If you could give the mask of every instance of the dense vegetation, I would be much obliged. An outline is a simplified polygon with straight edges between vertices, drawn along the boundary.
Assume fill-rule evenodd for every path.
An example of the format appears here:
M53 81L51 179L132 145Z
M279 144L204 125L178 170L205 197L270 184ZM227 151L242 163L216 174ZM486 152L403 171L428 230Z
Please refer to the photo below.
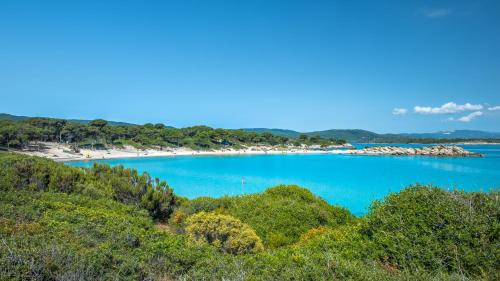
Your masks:
M226 147L239 148L243 146L260 145L282 146L287 145L319 145L324 147L341 144L348 142L355 143L424 143L428 144L441 143L456 143L472 141L476 141L496 143L500 142L497 134L493 133L469 131L462 130L451 133L445 137L437 137L437 134L379 134L365 130L353 129L339 129L302 133L291 130L258 128L237 130L223 129L215 129L204 126L197 126L180 129L166 126L162 124L152 124L138 125L126 123L101 120L69 120L46 118L34 118L0 114L0 148L18 148L36 147L36 142L55 142L72 144L76 151L79 147L102 148L112 145L116 146L129 145L139 148L152 147L162 149L166 147L186 147L203 150ZM472 137L477 135L482 137Z
M383 203L378 202L373 205L362 230L374 243L387 258L388 262L414 271L420 268L431 270L442 270L454 272L467 272L479 275L499 266L500 258L500 205L498 193L486 195L481 193L445 192L436 188L425 188L417 186L403 190L399 193L388 195Z
M388 196L380 202L375 202L367 215L356 219L347 210L329 205L306 190L295 186L279 186L258 194L234 197L187 199L174 196L166 184L131 170L98 165L88 169L74 168L40 158L0 153L0 275L2 280L370 280L498 280L500 276L500 192L451 192L428 186L413 186Z
M5 120L18 121L27 120L32 118L34 117L24 116L15 115L4 113L0 113L0 120ZM74 119L64 119L68 122L78 123L83 124L88 124L94 120ZM124 122L114 121L107 121L109 125L123 125L125 126L136 125L136 124Z
M107 199L94 199L85 195L60 193L51 191L39 192L24 190L12 190L0 192L0 238L0 280L140 280L144 279L159 280L167 276L167 272L182 272L181 263L191 263L200 250L185 251L182 237L160 233L154 229L154 225L145 212L130 205L123 204Z
M323 226L332 227L346 224L355 219L346 209L332 206L322 199L315 196L308 190L295 186L286 186L282 185L267 190L262 193L233 197L223 197L218 199L203 197L185 202L178 207L174 214L172 224L181 225L184 218L201 211L222 213L231 215L250 225L263 240L266 246L273 248L297 242L301 235L310 229Z
M218 249L228 253L237 254L258 252L263 250L263 246L261 240L250 226L229 215L213 213L207 213L202 211L192 215L187 220L185 229L188 236L191 240L197 243L213 245Z
M166 182L158 179L153 179L146 173L139 175L136 170L125 169L121 166L113 167L96 163L91 169L81 169L62 165L46 159L35 157L29 157L12 154L0 153L0 191L6 191L12 189L18 190L59 192L83 194L95 199L108 198L122 203L131 204L148 211L155 220L163 221L168 219L176 203L176 198Z
M84 123L72 122L60 119L42 118L31 118L18 120L0 119L0 147L13 148L26 148L31 144L39 142L55 142L72 144L75 150L79 147L101 148L111 145L119 146L130 145L140 148L149 147L155 147L161 149L165 147L187 147L195 149L209 149L225 147L239 148L243 146L256 145L269 145L273 146L294 145L299 146L303 144L327 146L333 144L341 144L346 142L341 140L321 138L317 136L309 137L304 135L296 139L292 139L267 133L262 134L246 132L240 130L216 129L204 126L197 126L178 129L159 124L131 125L110 125L107 121L99 119Z

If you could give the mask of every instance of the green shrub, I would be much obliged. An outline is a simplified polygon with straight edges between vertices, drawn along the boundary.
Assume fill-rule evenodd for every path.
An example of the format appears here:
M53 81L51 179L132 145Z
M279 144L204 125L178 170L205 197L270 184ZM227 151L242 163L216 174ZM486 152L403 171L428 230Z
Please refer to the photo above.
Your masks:
M171 188L165 182L158 179L153 180L146 172L140 175L133 169L127 169L122 166L111 167L107 165L95 163L93 167L88 170L88 181L98 185L103 185L111 188L112 192L112 197L117 201L129 204L134 204L147 210L154 219L164 221L168 219L173 211L176 204L176 199Z
M417 185L387 196L382 202L374 203L363 226L363 231L375 244L378 248L379 259L385 259L398 268L406 268L412 271L416 271L420 268L433 271L459 272L485 276L491 278L498 275L500 256L500 203L498 199L499 193L482 193L478 192L468 193L456 191L450 192L434 187Z
M252 228L235 218L228 215L217 214L213 213L200 212L188 218L186 222L186 231L188 236L194 241L198 243L206 243L212 245L225 252L233 254L252 253L262 251L263 247L262 243L260 239Z
M262 193L233 197L224 197L217 199L205 197L192 200L182 205L176 212L183 212L185 217L201 211L225 213L237 218L252 227L267 246L274 248L294 243L299 239L300 235L312 228L323 226L334 226L348 224L356 219L344 208L332 206L322 199L313 195L309 190L292 185L282 185L268 189Z
M500 192L449 192L433 187L413 186L388 196L383 201L374 203L368 215L358 219L342 208L331 206L305 189L294 186L278 186L257 194L234 197L188 199L176 197L166 183L129 169L97 165L90 169L73 168L44 159L0 152L0 280L282 280L499 280L500 241ZM171 235L173 223L180 229L186 228L187 235ZM155 226L153 220L164 220L171 216L171 224ZM264 250L259 235L268 247Z
M113 279L136 280L145 274L145 260L142 256L140 248L149 243L150 236L154 233L151 221L145 212L137 211L133 207L104 199L97 200L79 195L69 195L61 193L13 190L0 192L0 272L1 280L69 280L73 279L84 280L108 280Z
M96 164L90 169L72 167L46 159L38 157L32 157L7 153L0 153L0 190L8 190L12 189L38 191L49 191L90 195L95 198L111 198L119 202L136 205L138 207L146 209L155 220L166 221L173 211L176 204L176 198L172 190L165 182L158 179L153 179L146 173L139 175L136 170L123 168L122 166L112 167L108 165Z
M193 267L182 277L188 280L350 280L355 281L419 280L423 281L432 280L471 280L457 274L452 275L440 272L428 272L424 271L412 272L405 270L394 270L366 255L366 250L363 237L358 231L356 227L342 227L310 238L307 242L277 249L273 249L250 255L238 255L231 258L224 256L214 256L199 263L197 267Z

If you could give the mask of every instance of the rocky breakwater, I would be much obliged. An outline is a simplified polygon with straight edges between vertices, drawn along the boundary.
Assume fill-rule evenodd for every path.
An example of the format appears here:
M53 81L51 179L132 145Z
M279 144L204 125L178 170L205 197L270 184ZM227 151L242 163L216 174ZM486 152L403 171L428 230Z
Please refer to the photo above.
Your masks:
M368 147L363 149L357 150L352 150L348 152L348 154L365 155L384 155L417 156L425 156L448 157L482 157L482 154L471 152L464 149L462 147L454 146L436 145L438 146L430 146L418 148L408 148L392 146L388 146Z

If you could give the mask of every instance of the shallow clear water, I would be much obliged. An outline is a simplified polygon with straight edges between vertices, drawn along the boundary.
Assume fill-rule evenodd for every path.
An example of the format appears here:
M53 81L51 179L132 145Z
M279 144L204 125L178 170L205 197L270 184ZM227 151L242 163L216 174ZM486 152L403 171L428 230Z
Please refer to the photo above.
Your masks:
M358 215L365 214L372 200L382 198L390 192L397 191L413 183L434 184L446 189L458 188L468 191L487 190L500 188L500 145L466 145L462 146L468 150L485 154L483 158L449 158L390 156L357 156L320 154L316 155L273 155L231 156L186 156L100 160L98 162L134 168L140 172L145 171L156 177L166 180L177 194L190 198L205 196L215 197L257 192L278 184L297 184L307 188L330 203L343 206ZM78 162L67 162L68 165L88 167L95 161L80 161ZM363 143L357 147L365 147ZM244 185L241 184L244 176Z

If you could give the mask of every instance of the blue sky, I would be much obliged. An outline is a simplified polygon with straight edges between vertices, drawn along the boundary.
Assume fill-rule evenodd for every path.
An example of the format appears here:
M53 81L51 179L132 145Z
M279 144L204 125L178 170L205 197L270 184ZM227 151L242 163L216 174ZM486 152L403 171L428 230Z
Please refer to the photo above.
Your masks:
M93 119L100 118L138 123L159 122L179 127L200 124L228 128L255 127L276 127L306 131L335 128L359 128L382 132L418 132L455 129L476 129L500 131L500 27L500 1L269 1L21 1L0 1L0 112L22 115Z

